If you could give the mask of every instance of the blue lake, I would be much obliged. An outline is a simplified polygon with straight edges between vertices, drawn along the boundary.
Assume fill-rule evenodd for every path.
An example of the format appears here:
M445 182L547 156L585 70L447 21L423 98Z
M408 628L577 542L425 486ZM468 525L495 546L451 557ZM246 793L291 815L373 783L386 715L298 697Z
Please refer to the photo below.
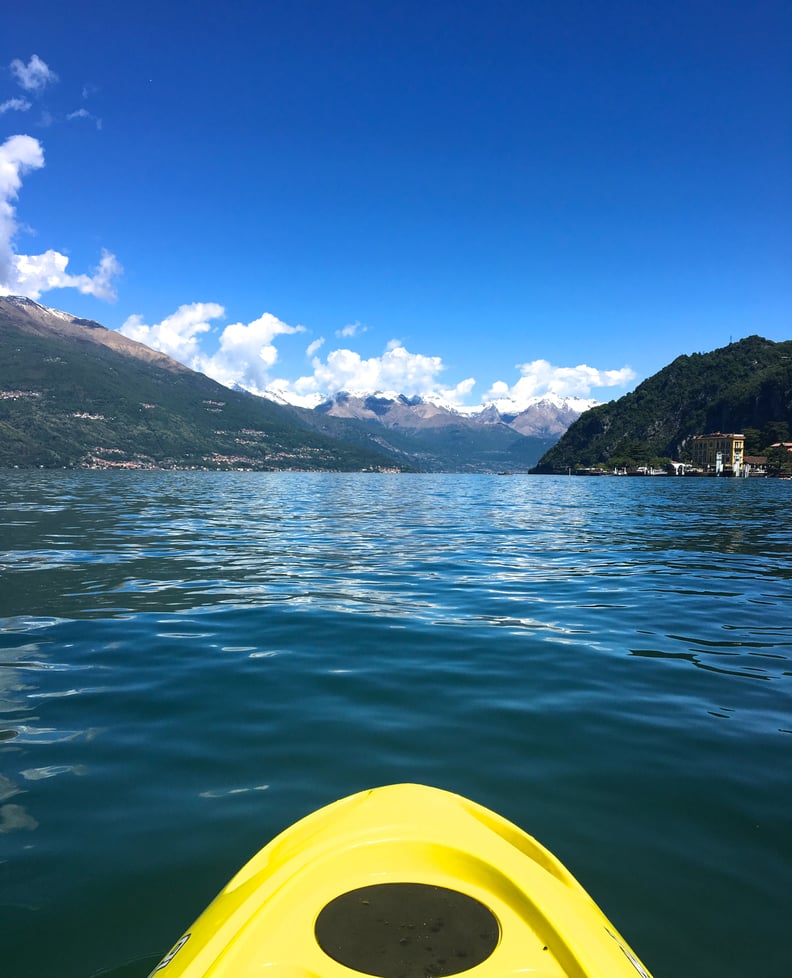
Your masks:
M417 781L455 790L517 822L556 853L592 894L657 977L735 978L792 975L792 534L789 521L792 483L770 480L272 474L0 472L0 970L5 978L142 978L242 863L279 830L313 809L356 790L392 782Z

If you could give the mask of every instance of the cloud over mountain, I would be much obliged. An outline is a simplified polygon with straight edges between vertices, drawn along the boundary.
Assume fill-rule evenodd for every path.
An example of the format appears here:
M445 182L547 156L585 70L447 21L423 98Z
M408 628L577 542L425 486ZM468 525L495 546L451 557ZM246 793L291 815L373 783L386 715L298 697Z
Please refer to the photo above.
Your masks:
M124 335L168 355L189 366L200 357L201 353L198 341L198 336L211 330L211 320L224 316L224 307L216 303L195 302L182 305L175 312L158 323L151 325L144 323L142 316L136 314L127 318L119 330Z
M289 391L297 404L314 394L332 394L342 390L373 391L393 391L410 396L441 395L454 404L472 389L475 382L472 378L463 381L455 387L445 390L439 379L445 367L441 357L410 352L399 340L392 340L387 345L382 355L365 358L351 349L343 348L331 351L324 360L315 356L312 362L313 373L299 378L292 383L278 381L279 389Z
M605 387L624 387L638 376L628 365L616 370L602 370L583 364L572 367L559 367L542 358L516 366L522 376L512 386L503 381L496 381L483 398L496 403L507 400L521 406L526 406L538 397L549 393L564 397L589 397L592 390Z
M280 360L277 338L306 332L305 327L289 325L267 311L250 323L235 322L220 330L211 323L225 316L225 307L216 303L187 303L160 322L148 326L139 315L129 317L119 331L202 372L229 387L241 387L253 393L269 395L293 404L310 407L340 392L372 393L381 392L421 398L469 414L480 410L483 405L492 404L507 413L518 413L545 397L588 399L594 390L606 387L624 387L637 376L631 368L603 370L582 364L572 367L558 367L543 359L519 365L520 377L513 385L498 380L479 398L471 397L477 381L472 376L453 384L445 380L446 365L441 356L412 352L399 340L391 340L380 355L365 357L347 346L330 350L324 358L316 354L325 343L323 336L312 341L304 351L311 361L311 372L291 380L274 374Z
M270 370L278 360L278 352L273 340L278 336L305 332L301 325L289 325L270 313L265 312L255 320L247 324L237 322L225 327L220 337L218 350L212 355L199 357L196 361L196 368L227 386L239 385L252 392L261 394L265 391L269 381Z
M273 341L278 336L304 332L304 327L289 325L268 312L249 323L236 322L225 327L220 334L216 351L210 355L201 348L199 337L213 330L211 321L225 316L225 308L217 303L195 302L180 306L176 312L153 325L145 324L139 315L130 316L119 329L121 333L164 353L230 387L239 386L256 393L263 393L270 381L269 371L278 360L278 352Z

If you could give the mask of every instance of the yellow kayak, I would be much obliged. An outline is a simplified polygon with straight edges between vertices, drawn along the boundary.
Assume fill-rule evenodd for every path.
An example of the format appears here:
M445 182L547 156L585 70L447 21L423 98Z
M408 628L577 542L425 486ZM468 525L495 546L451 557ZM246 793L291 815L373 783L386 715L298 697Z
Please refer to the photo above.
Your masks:
M507 978L510 974L543 978L651 978L646 968L589 896L562 864L533 838L502 817L458 795L421 785L401 784L361 792L330 805L298 821L270 842L242 868L151 974L150 978L350 978L363 974L385 978L439 978L471 971L469 978Z

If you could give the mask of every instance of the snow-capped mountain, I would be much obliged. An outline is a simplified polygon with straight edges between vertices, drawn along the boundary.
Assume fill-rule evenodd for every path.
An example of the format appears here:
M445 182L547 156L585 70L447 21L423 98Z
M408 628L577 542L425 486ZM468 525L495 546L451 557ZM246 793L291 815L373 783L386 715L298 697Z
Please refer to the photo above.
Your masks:
M319 413L333 417L377 422L385 427L410 430L456 426L505 425L527 437L558 439L580 414L599 403L595 400L570 397L566 398L550 393L519 404L512 399L504 398L474 407L463 407L449 403L438 396L408 396L394 392L340 391L329 397L318 394L298 399L288 392L268 389L265 396L280 403L310 408Z
M533 398L526 404L520 405L509 399L500 399L494 402L485 410L495 412L502 421L520 433L527 436L550 437L560 438L574 421L582 414L599 403L597 400L574 397L561 397L552 392L542 396Z

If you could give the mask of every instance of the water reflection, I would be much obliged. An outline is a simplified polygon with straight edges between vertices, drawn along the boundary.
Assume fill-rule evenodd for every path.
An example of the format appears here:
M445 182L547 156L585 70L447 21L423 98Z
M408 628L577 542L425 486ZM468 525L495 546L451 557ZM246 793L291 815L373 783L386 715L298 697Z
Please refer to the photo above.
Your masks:
M23 806L16 804L5 804L0 806L0 833L7 833L19 831L32 831L38 828L38 824L37 820L31 816Z
M67 774L72 773L79 776L84 776L88 770L84 765L51 765L38 768L25 769L20 772L22 776L29 781L36 781L57 776L63 774Z

